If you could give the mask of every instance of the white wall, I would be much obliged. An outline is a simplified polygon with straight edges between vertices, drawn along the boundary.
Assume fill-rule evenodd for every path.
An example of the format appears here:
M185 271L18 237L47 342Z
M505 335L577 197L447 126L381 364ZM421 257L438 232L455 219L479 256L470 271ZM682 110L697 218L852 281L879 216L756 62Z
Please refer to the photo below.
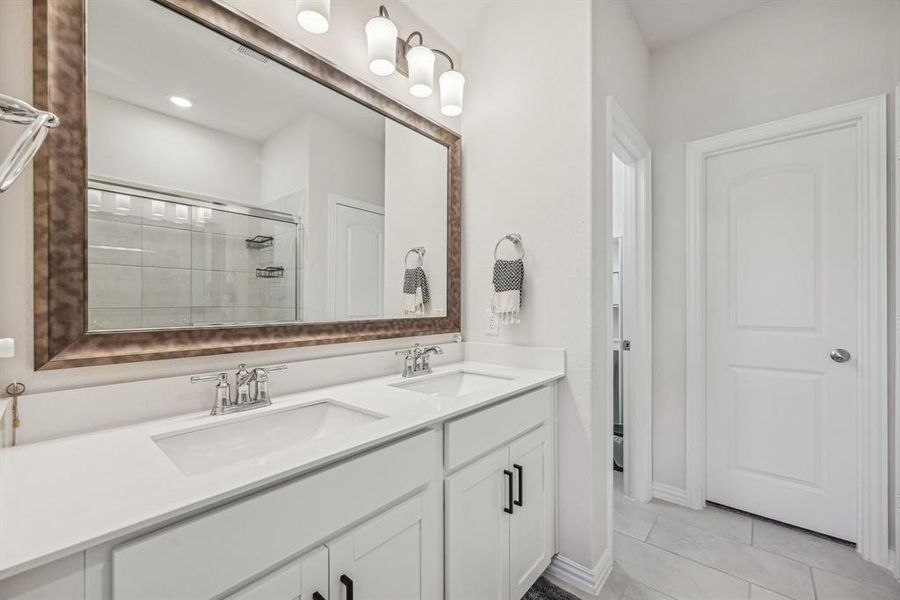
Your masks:
M32 228L32 175L30 167L0 199L0 278L4 283L0 298L0 336L16 338L17 352L16 358L0 360L0 381L8 381L14 377L26 383L30 392L75 388L99 384L234 368L239 361L261 364L399 347L410 344L412 340L389 340L358 344L344 344L251 353L39 372L33 370ZM362 78L374 87L411 105L429 118L440 119L435 97L419 103L411 101L402 76L379 78L366 75L364 24L368 17L377 13L377 3L334 0L332 30L328 35L316 37L302 31L296 23L293 0L274 0L270 2L234 2L247 8L254 17L298 44L319 53L342 69ZM3 0L0 7L0 91L31 101L32 96L32 44L31 3L27 0ZM403 30L421 29L433 39L440 39L400 7L395 8L396 20ZM6 153L21 132L20 128L5 124L0 126L0 153ZM95 415L95 426L104 426L104 412L98 411ZM458 52L442 40L440 45L459 60ZM31 420L55 417L51 412L31 416ZM429 341L451 340L451 336L432 336ZM458 118L446 121L451 127L457 123Z
M288 196L305 196L309 175L309 158L308 115L304 112L294 121L264 141L261 149L260 198L263 205L278 210L273 203Z
M328 199L331 194L384 206L384 140L371 139L315 113L309 113L308 129L310 153L307 216L304 226L305 245L304 274L304 320L310 322L327 320L327 283L329 223L328 218Z
M767 3L683 41L654 52L651 58L651 144L654 152L653 181L654 276L653 281L654 374L653 379L654 480L683 489L685 483L685 281L684 144L688 141L866 97L891 92L900 75L900 2L893 0L862 0L838 2L823 0L788 0Z
M431 140L396 122L385 119L385 183L385 274L384 315L399 317L403 315L404 257L411 247L421 246L426 249L423 266L428 281L431 299L428 316L446 316L447 268L447 183L448 155L446 147ZM415 256L409 256L409 264L415 264Z
M647 51L625 0L606 2L492 2L466 48L467 107L463 117L463 197L464 329L467 339L566 347L568 377L561 384L559 402L560 554L592 570L609 547L608 507L611 422L611 359L609 336L609 284L607 243L610 209L605 193L605 94L615 94L640 126L647 125ZM491 269L495 241L508 232L521 232L527 253L525 295L521 324L503 327L498 339L485 334L491 291Z
M592 416L592 430L595 442L595 471L604 475L611 475L613 410L612 339L612 287L609 272L612 261L612 176L607 145L606 98L612 95L646 139L649 126L649 51L626 0L594 1L591 18L592 130L592 261L592 310L594 317L591 330L593 361L592 395L597 408ZM599 500L595 502L594 539L598 554L612 544L612 481L610 477L598 478L594 481L594 494Z
M108 177L246 204L258 205L260 200L260 144L250 140L205 127L95 93L88 93L87 109L90 126L88 148L88 171L93 176Z

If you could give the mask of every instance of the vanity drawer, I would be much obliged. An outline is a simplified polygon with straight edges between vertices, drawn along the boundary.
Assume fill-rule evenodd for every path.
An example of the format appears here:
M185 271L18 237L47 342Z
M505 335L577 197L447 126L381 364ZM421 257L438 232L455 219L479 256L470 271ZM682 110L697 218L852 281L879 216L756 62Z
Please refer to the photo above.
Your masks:
M405 495L428 484L433 478L439 445L438 432L429 431L176 524L123 544L112 551L112 596L115 600L158 599L177 600L215 597L284 561Z
M451 471L463 465L552 418L552 393L550 387L543 387L465 417L445 424L445 466L447 471Z

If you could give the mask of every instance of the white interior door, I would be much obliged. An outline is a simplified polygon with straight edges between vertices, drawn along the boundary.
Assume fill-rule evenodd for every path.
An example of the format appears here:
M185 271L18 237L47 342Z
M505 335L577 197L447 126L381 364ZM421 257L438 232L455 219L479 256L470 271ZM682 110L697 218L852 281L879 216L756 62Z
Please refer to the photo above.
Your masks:
M713 156L706 162L707 250L707 460L707 500L712 501L855 542L856 538L858 357L860 350L858 303L863 292L858 277L858 207L861 199L857 131L852 127L837 127ZM852 358L838 363L829 356L834 349L846 349Z
M365 207L363 203L336 201L332 210L332 246L330 255L332 291L330 305L334 319L343 320L379 318L383 316L384 256L384 219L383 208L378 212L379 207Z

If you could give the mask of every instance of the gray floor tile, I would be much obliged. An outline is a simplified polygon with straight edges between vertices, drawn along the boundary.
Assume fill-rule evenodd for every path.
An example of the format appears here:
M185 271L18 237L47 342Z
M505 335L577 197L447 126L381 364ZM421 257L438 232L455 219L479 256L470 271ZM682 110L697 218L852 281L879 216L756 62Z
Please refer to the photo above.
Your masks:
M622 597L622 600L673 600L672 597L639 583L635 583L628 587Z
M650 545L625 535L616 532L614 542L614 553L616 562L623 572L633 579L654 589L669 595L678 600L746 600L749 595L749 583L665 550Z
M740 578L786 595L795 600L814 600L814 593L807 565L737 541L712 534L705 530L671 519L666 516L659 516L647 541L651 544Z
M614 530L641 540L646 540L656 518L656 511L650 504L634 501L617 494L615 498L614 509Z
M733 539L746 544L751 542L753 520L749 517L740 514L709 506L701 510L690 509L665 502L655 500L649 504L659 514L708 531L714 534Z
M766 589L756 585L751 585L750 596L750 600L790 600L788 597Z
M877 585L895 593L894 599L900 597L900 586L889 571L862 559L853 548L793 529L758 520L754 524L754 546L803 562L816 567L873 585Z
M897 600L898 594L894 592L880 587L870 586L856 580L819 569L813 569L813 576L816 588L818 600Z

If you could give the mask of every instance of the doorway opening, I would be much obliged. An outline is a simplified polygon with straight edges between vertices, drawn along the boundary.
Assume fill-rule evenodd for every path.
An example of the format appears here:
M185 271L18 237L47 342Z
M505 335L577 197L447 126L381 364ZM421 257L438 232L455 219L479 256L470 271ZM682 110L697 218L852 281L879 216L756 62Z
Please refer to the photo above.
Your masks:
M611 205L609 234L611 263L610 324L612 350L611 435L613 451L610 469L622 472L624 494L642 502L650 501L652 494L651 388L651 243L650 148L624 111L612 97L607 97L607 151L608 195Z

